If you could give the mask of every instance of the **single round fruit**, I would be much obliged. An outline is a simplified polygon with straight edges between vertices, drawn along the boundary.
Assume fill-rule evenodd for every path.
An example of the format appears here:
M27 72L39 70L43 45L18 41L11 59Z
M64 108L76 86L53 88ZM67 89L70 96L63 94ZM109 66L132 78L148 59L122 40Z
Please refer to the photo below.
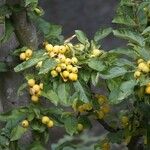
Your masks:
M56 54L54 52L50 52L49 55L51 58L55 57Z
M70 73L69 75L69 79L72 81L77 81L78 77L79 76L75 73Z
M106 142L102 144L102 150L110 150L110 144L107 142Z
M78 63L78 59L76 57L72 57L71 61L73 65L74 64L77 64Z
M30 59L30 57L26 57L26 61Z
M147 64L150 68L150 59L148 62L147 60Z
M37 92L36 95L36 96L40 97L42 92L41 91L41 90Z
M42 123L44 124L48 124L48 123L50 120L48 116L43 116L42 119Z
M82 105L84 109L88 111L92 110L92 104L88 103L86 103Z
M65 58L60 58L60 62L63 63L65 63L66 58L64 57Z
M59 51L62 55L63 54L66 52L67 48L66 47L62 45L61 47L60 45Z
M146 95L147 94L150 94L150 86L147 86L145 90Z
M60 54L59 52L58 57L60 59L65 58L67 57L63 54Z
M43 90L43 88L44 84L42 83L39 84L41 90Z
M139 78L141 76L141 72L137 70L136 72L135 70L134 77L135 79Z
M55 53L59 53L60 47L59 45L55 45L53 48L53 52Z
M145 86L150 86L150 81L149 83Z
M29 127L29 123L28 120L23 120L21 124L23 128L28 128Z
M39 97L35 95L32 95L31 98L32 102L36 103L39 102Z
M35 84L35 80L33 79L29 79L28 81L28 85L31 87L33 87Z
M74 47L75 49L79 51L83 51L85 49L85 45L81 44L76 44Z
M33 88L37 94L40 90L40 86L37 84L36 83L33 87Z
M51 120L49 120L48 124L47 122L47 127L50 128L54 126L54 122Z
M71 59L70 58L66 58L65 63L67 65L71 64Z
M31 49L27 49L25 52L26 57L31 57L33 52Z
M26 58L26 54L25 53L21 53L20 56L20 60L25 60Z
M58 66L58 68L57 66L55 70L59 73L61 72L61 67Z
M61 63L60 66L62 70L66 69L66 64L65 63Z
M49 44L46 44L45 47L46 51L51 52L53 49L53 45Z
M63 75L64 78L67 78L69 76L69 72L67 71L63 71L62 75Z
M101 109L104 113L106 113L110 112L110 106L107 104L106 104L102 106Z
M67 71L71 72L73 67L72 65L67 65L66 70L67 68Z
M105 115L103 111L100 110L100 112L99 110L97 114L99 119L103 119Z
M84 127L81 123L78 123L77 128L78 131L83 131Z
M83 106L82 105L77 108L77 109L80 113L85 112L85 110Z
M58 72L54 70L52 70L51 73L52 77L54 77L58 76Z
M149 73L150 70L148 66L149 65L145 65L142 70L142 72L147 73Z
M98 95L98 102L101 106L102 105L107 102L107 97L103 95Z
M102 52L98 49L94 49L92 52L92 56L93 55L96 57L100 55L101 53Z
M29 92L31 95L35 95L36 93L34 89L32 88L30 88Z
M141 72L148 73L149 71L149 67L147 66L148 65L143 62L138 65L138 70L143 71Z
M142 59L138 59L137 62L139 64L145 61Z
M73 44L71 43L67 43L65 46L67 51L69 51L73 46Z
M127 124L129 122L129 118L126 116L122 116L121 121L122 124Z
M78 68L76 67L74 67L70 70L74 73L78 73Z

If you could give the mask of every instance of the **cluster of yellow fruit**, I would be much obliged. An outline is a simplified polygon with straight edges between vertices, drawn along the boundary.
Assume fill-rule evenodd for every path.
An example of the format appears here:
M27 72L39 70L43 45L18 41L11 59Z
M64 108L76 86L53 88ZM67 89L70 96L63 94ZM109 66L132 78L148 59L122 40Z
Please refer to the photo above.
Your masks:
M97 100L100 105L100 109L98 110L96 110L97 117L100 119L103 119L110 111L110 107L107 101L107 97L103 95L96 95Z
M41 92L43 89L43 83L37 84L36 84L34 79L29 79L28 81L29 91L31 95L31 98L32 102L36 103L39 102L39 97L41 96Z
M27 120L23 120L21 123L22 127L24 128L28 128L29 126L29 121Z
M122 116L120 121L122 126L124 127L128 126L129 122L129 118L126 116Z
M60 75L65 82L69 80L68 79L72 81L77 81L78 77L78 66L77 68L78 59L76 57L72 57L70 58L65 55L70 51L68 50L70 50L68 45L64 46L66 45L60 45L62 46L56 45L54 46L50 44L45 44L45 48L48 54L51 58L55 58L56 62L58 63L57 65L51 72L52 77L57 77L60 73Z
M53 119L52 121L48 116L43 116L42 119L42 123L46 125L47 125L48 128L52 128L54 125Z
M20 54L20 60L24 60L23 61L30 59L32 57L33 51L31 49L27 49L26 51Z
M149 73L150 71L150 61L147 61L147 62L142 59L139 59L137 62L138 66L137 69L134 74L134 78L138 79L142 74L143 73Z
M85 103L77 107L77 111L81 113L92 110L93 108L91 103Z

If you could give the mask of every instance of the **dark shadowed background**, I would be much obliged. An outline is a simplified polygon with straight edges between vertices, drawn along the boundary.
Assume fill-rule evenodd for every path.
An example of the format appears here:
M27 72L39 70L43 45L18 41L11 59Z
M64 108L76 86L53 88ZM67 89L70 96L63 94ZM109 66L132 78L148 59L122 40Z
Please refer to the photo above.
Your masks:
M45 12L44 18L49 21L53 23L62 25L63 27L63 33L66 37L70 36L74 34L74 30L78 29L82 30L86 32L91 39L92 35L101 27L105 27L114 26L111 22L115 14L115 10L117 6L118 0L41 0L40 2L42 7L44 8ZM107 49L113 48L121 44L122 44L122 42L111 38L107 38L104 42L104 47Z

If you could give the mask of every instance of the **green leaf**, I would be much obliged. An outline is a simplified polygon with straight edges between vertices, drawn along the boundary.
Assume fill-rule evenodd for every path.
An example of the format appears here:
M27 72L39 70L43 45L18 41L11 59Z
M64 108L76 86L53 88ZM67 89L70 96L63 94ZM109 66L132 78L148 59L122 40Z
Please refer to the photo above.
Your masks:
M112 28L102 28L100 29L95 33L94 37L94 41L98 42L109 35L112 31Z
M23 83L19 88L17 92L18 97L19 96L23 95L23 90L27 88L28 86L28 84L27 83Z
M67 103L69 94L66 87L67 85L64 83L63 83L59 85L57 90L58 92L58 96L61 101L61 102L66 103Z
M84 88L79 81L77 81L73 83L75 89L79 94L79 99L84 102L86 103L89 102L88 93L86 92L89 92L85 89Z
M111 68L108 73L109 74L100 74L100 76L104 79L110 79L118 77L123 75L127 73L127 70L125 68L121 67L113 67L115 68Z
M17 118L18 119L24 117L24 114L18 110L16 109L14 109L14 110L3 113L0 114L0 120L1 122L5 122L11 120L15 120Z
M47 55L43 55L43 52L38 52L40 53L35 54L32 58L26 61L25 61L14 68L15 73L16 72L19 72L31 67L37 64L38 62L43 61L49 57Z
M148 26L142 33L142 35L149 35L150 31L150 26Z
M100 77L99 73L95 72L92 72L91 77L92 84L95 86L98 84L99 78Z
M11 11L8 6L4 5L3 4L0 8L0 17L4 16L8 15L7 16L11 14Z
M121 102L125 99L129 97L127 96L130 96L134 91L134 87L136 86L137 82L138 81L132 80L128 80L130 81L126 81L121 84L120 87L117 88L113 90L112 91L110 94L109 99L112 104L117 104Z
M2 44L9 40L9 39L11 36L14 30L13 26L12 25L9 21L6 21L5 26L5 34L0 40L0 44Z
M28 150L46 150L43 146L40 141L36 141L34 142L30 145L30 149Z
M25 6L27 6L31 4L38 4L38 0L25 0Z
M64 122L66 130L66 131L68 134L73 135L75 132L76 134L77 129L77 125L78 123L76 118L72 116L67 116L67 119L66 117Z
M1 62L0 63L0 72L6 72L7 71L7 67L5 63Z
M117 60L116 65L122 67L123 66L127 66L135 68L136 66L135 67L134 62L129 61L128 59L121 58Z
M142 58L148 61L150 58L149 47L147 48L143 48L145 47L136 49L136 51L141 57Z
M140 46L144 46L145 45L144 38L139 34L135 32L125 29L120 29L118 30L113 30L113 34L118 37L129 41L139 45Z
M53 59L46 59L43 63L41 68L40 69L39 74L43 74L47 73L54 68L57 64L57 62Z
M87 37L83 31L79 30L75 30L75 35L76 33L77 38L82 44L87 45L89 44L88 38Z
M36 121L32 121L31 128L35 131L40 132L38 133L43 133L45 131L46 127L47 126L43 126L45 125Z
M52 102L53 104L57 105L59 101L59 98L56 92L52 90L50 90L46 92L42 92L42 96L43 96Z
M4 147L9 146L9 139L4 136L5 135L0 135L0 146L4 146ZM1 148L2 147L0 147L0 148ZM4 148L4 150L5 150L5 149Z
M108 55L111 54L120 55L124 55L134 59L138 58L137 57L137 53L131 49L127 48L125 48L119 47L121 48L118 48L111 50L107 53Z
M134 88L137 83L137 81L133 80L128 80L130 81L123 82L120 87L120 91L118 99L120 101L126 98L134 92Z
M113 143L116 143L121 144L122 142L123 137L124 139L124 131L120 130L122 131L120 131L113 133L108 133L107 136L109 140Z
M46 40L51 41L54 39L59 39L63 37L61 35L62 31L62 27L58 25L51 24L40 17L35 16L37 15L30 14L31 21L32 20L33 20L37 26L39 30L43 32L44 34L44 38L45 36Z
M27 130L27 129L22 127L22 126L19 125L13 129L11 133L10 140L11 141L16 141L16 140L20 139Z
M131 0L121 0L120 5L122 5L133 6L134 4L135 3Z
M129 16L125 15L121 14L123 15L118 15L114 18L112 22L114 23L121 24L129 26L136 26L136 24L134 20L132 20L134 19Z
M92 59L88 62L88 66L92 69L100 72L104 70L105 68L105 66L101 60Z

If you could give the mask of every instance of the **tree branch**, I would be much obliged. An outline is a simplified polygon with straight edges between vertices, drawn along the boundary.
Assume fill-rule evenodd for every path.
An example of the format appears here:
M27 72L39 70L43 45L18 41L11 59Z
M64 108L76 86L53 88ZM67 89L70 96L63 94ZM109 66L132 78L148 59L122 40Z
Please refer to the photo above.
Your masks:
M15 28L15 32L19 41L22 46L26 46L32 48L32 49L36 49L37 48L39 44L38 43L38 36L36 30L36 28L30 19L28 18L27 13L25 8L23 9L21 10L23 11L15 12L13 13L12 18Z
M97 119L97 120L107 131L112 132L116 132L123 129L120 128L114 128L107 124L109 123L106 122L102 119Z

